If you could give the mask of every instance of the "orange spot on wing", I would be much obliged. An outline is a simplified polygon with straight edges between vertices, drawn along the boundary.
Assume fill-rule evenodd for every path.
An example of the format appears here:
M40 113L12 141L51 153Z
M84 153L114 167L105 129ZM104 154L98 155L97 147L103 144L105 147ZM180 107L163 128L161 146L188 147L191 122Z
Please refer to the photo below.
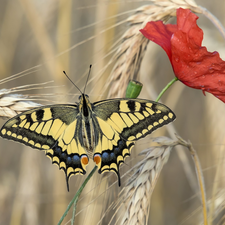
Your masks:
M82 164L87 165L89 161L88 157L86 155L82 155L84 156L81 156L81 160Z
M94 157L94 159L93 159L96 164L98 165L101 161L101 156L99 154L95 154Z

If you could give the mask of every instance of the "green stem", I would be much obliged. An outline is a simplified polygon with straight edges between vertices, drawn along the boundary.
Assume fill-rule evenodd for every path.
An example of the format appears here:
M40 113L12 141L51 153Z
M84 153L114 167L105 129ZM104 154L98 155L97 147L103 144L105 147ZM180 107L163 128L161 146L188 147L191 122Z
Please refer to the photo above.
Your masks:
M84 188L89 180L93 175L95 171L96 171L98 167L96 165L87 177L77 192L72 200L69 204L65 212L58 223L58 225L61 225L62 222L68 213L68 212L73 204L73 203L75 204L74 209L75 207L73 214L75 215L76 204L80 195L82 192ZM72 217L72 221L74 222L74 220Z
M161 97L171 85L177 81L179 79L176 77L171 81L167 84L167 85L161 92L157 98L156 101L157 103Z

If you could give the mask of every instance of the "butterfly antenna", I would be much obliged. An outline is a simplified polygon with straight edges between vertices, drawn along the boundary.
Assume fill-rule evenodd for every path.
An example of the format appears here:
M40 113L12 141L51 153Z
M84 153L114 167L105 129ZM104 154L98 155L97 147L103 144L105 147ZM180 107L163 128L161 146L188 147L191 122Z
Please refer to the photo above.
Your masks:
M81 90L80 90L76 84L72 81L66 73L64 70L63 72L65 75L70 81L80 92L82 94Z
M85 84L83 93L85 93L86 88L89 78L91 70L92 65L90 65L89 69L88 78L87 76L86 84Z

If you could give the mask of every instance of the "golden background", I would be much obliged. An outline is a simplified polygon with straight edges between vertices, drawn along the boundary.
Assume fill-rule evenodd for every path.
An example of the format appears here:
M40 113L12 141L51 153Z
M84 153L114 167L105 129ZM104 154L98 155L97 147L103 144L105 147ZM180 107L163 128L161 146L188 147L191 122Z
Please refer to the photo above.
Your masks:
M93 64L91 75L86 91L92 102L106 98L108 89L104 91L113 63L102 72L118 46L118 41L129 27L126 20L140 6L149 4L149 1L107 1L51 0L43 1L13 0L6 1L0 0L0 78L4 79L16 74L25 75L6 82L1 82L1 89L7 89L27 85L26 90L16 94L29 94L31 99L42 104L71 103L76 102L79 93L61 71L65 70L74 83L83 91L89 65ZM29 148L17 143L0 139L0 224L20 225L57 224L63 213L84 179L80 176L73 176L70 180L70 193L66 188L65 175L40 151ZM211 200L214 185L217 184L216 197L224 204L224 185L225 113L225 104L208 93L204 96L201 91L192 89L185 86L180 82L176 82L160 100L172 109L177 116L176 121L168 128L176 131L183 139L191 141L199 156L205 180L207 199ZM187 150L183 148L178 148L171 152L170 158L161 173L152 197L148 224L183 224L198 224L202 221L201 204L193 161ZM118 199L119 188L114 174L99 175L97 172L88 184L79 200L75 224L108 224L116 210L110 205L113 201ZM154 43L150 43L142 63L140 73L140 82L144 83L143 91L140 97L154 100L167 83L172 80L174 76L172 68L164 51ZM218 51L225 61L225 42L219 32L205 16L199 15L198 25L204 30L204 38L203 45L207 46L209 51ZM145 139L137 143L136 147L121 169L121 176L143 158L137 154L149 146L149 136ZM221 23L225 24L225 1L208 1L200 0L196 3L206 8L219 19ZM170 134L165 127L150 135L153 137ZM186 163L180 160L176 151L182 151L187 157ZM131 172L122 177L122 186L128 181ZM40 84L35 90L29 90L29 84ZM62 224L70 224L71 212L65 220ZM117 214L110 224L115 224L121 215ZM187 167L191 169L192 175L188 176L185 171ZM91 161L87 172L90 172L94 165ZM41 84L49 81L55 81L52 83ZM2 119L1 124L7 121ZM173 18L169 21L175 22Z

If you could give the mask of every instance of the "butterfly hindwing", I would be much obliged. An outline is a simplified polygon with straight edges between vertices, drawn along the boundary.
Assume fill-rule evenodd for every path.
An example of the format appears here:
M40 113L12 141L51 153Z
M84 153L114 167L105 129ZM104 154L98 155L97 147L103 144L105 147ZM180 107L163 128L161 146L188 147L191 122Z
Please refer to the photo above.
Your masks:
M98 116L93 115L93 121L98 131L98 139L96 142L96 146L94 152L94 156L93 158L99 168L99 173L102 173L108 171L112 171L116 173L118 177L118 182L120 187L120 180L119 167L121 163L123 163L125 158L130 155L130 151L134 144L134 142L132 141L128 141L123 138L121 138L120 133L109 123L108 123Z
M176 118L174 113L169 108L162 104L147 100L135 99L113 99L111 100L106 100L94 103L93 106L93 111L99 126L99 131L102 133L95 151L94 159L99 167L99 172L101 173L107 171L114 171L118 176L120 184L119 169L119 165L124 162L125 157L130 155L130 152L136 141L151 133L158 128L173 121Z

